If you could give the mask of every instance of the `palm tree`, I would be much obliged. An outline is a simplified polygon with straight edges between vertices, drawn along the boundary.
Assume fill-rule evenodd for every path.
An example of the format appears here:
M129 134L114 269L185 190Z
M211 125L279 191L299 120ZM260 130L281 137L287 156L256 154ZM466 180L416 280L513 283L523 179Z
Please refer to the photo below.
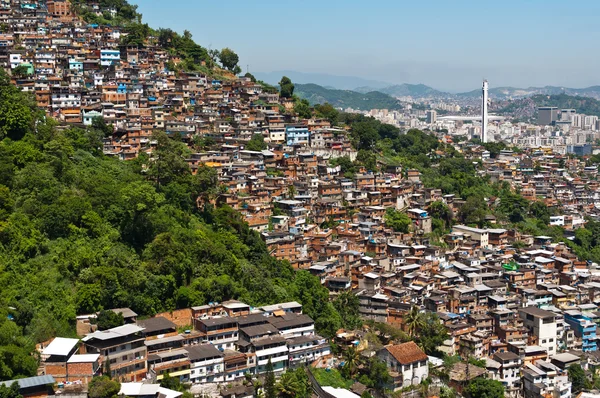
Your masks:
M423 317L419 310L418 306L413 306L410 311L405 315L404 320L404 325L407 332L411 338L414 338L417 331L424 327L424 322Z
M276 390L279 397L284 398L292 398L296 396L300 390L300 385L296 377L292 373L286 372L281 376L279 381L276 385Z
M350 346L343 354L344 362L344 366L348 372L349 376L352 377L355 373L358 366L359 358L359 354L355 346Z

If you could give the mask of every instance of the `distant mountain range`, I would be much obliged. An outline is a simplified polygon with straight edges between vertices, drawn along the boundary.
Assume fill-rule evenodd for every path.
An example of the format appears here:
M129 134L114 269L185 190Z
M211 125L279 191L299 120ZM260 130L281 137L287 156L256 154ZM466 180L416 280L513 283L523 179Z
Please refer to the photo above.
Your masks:
M438 90L424 84L393 84L381 81L351 76L340 76L318 73L307 73L287 70L264 73L260 72L253 73L257 78L271 84L277 84L283 76L287 76L296 84L313 84L333 90L349 90L360 93L366 93L377 92L389 95L393 97L434 98L451 98L461 100L474 100L482 95L480 88L468 92L458 93L451 93ZM600 86L593 86L585 88L573 88L554 86L520 88L512 87L496 87L489 90L490 98L498 100L518 99L538 95L554 95L563 94L588 97L600 99Z
M377 91L396 97L403 97L408 96L421 98L426 97L432 97L449 96L450 94L439 91L423 84L403 84L399 85L394 85L378 89ZM363 92L369 92L375 90L374 88L362 86L354 89L354 91Z
M282 71L266 72L257 72L252 74L258 79L262 80L270 84L277 85L283 76L289 77L294 83L305 84L311 83L325 87L329 87L342 90L355 90L356 87L373 87L365 92L373 91L392 85L390 83L350 76L341 76L318 73L306 73L287 70Z
M314 84L296 84L294 94L306 99L312 104L321 104L327 102L338 108L350 108L363 110L380 109L401 109L401 105L397 99L387 94L376 91L361 93L355 91L331 89Z
M523 98L538 95L554 95L565 94L573 96L579 96L600 99L600 86L594 86L580 89L552 86L547 86L543 87L531 87L527 88L501 87L491 88L489 91L490 98L498 100L505 100ZM482 94L481 89L478 89L467 92L454 94L440 91L422 84L400 84L377 89L377 91L396 97L410 96L414 98L442 98L473 99L480 98ZM355 91L362 92L373 91L372 87L361 86L355 89Z
M600 86L594 86L580 89L554 86L546 86L544 87L531 87L523 89L522 88L506 87L498 87L489 90L490 97L498 99L512 99L529 97L539 95L553 95L566 94L572 96L578 96L596 98L596 99L600 98ZM459 94L457 96L476 98L481 96L481 89Z
M526 118L534 117L538 106L556 106L560 108L574 108L581 113L600 116L600 86L583 89L571 89L552 87L521 89L509 88L499 88L490 90L491 97L495 99L494 104L494 111L503 114ZM381 109L397 110L402 109L402 105L396 97L411 96L415 98L434 97L441 97L449 94L441 92L424 85L412 85L406 84L387 87L379 91L362 92L350 90L341 90L329 88L313 84L301 84L295 83L295 94L308 100L311 104L324 103L329 103L338 108L350 108L362 110ZM454 94L452 98L475 99L481 95L479 90L466 93Z

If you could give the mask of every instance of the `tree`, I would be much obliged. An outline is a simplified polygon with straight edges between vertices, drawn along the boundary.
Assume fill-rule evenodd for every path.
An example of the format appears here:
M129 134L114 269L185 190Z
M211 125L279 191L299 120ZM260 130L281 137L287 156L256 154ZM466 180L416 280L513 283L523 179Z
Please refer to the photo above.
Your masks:
M264 140L264 138L262 134L254 134L251 139L250 139L246 145L246 149L248 150L255 151L261 151L267 149L267 145Z
M250 80L254 83L258 82L257 81L257 80L254 75L249 72L248 71L245 75L244 73L244 77L249 78L250 78Z
M316 104L314 107L315 112L317 117L327 119L333 127L336 125L338 121L339 113L332 105L328 103L322 104Z
M163 378L160 382L160 386L174 391L184 392L186 389L184 385L183 385L178 377L174 377L170 376L168 373L163 376Z
M404 324L406 332L408 333L410 337L414 337L416 333L421 331L425 324L424 321L423 316L417 306L412 306L411 310L405 315L404 320Z
M233 71L236 67L239 61L239 57L238 56L235 52L228 48L223 48L219 54L219 59L222 65L227 69L231 71Z
M459 208L458 217L463 223L468 224L475 224L480 227L484 226L485 221L485 217L488 213L488 209L483 197L479 195L468 197L464 204Z
M354 329L361 326L362 322L359 316L359 300L357 296L350 291L341 292L334 300L333 304L340 315L342 319L342 327L349 329Z
M356 162L363 165L368 171L373 172L377 172L378 168L377 167L377 159L376 154L372 151L360 149L357 154Z
M391 379L388 370L387 365L376 357L372 357L369 362L368 376L371 383L370 387L374 388L379 391L383 391L386 385L390 383Z
M37 111L34 97L29 96L10 84L10 80L3 70L0 73L0 139L8 137L14 140L18 140L24 137L26 133L32 129L34 123L38 118L36 114Z
M217 171L213 168L205 165L200 165L197 170L196 174L193 178L194 189L193 191L195 196L200 197L205 200L213 200L220 193L222 193L222 187L219 182Z
M281 398L293 398L297 396L301 388L299 382L293 373L289 372L285 372L280 378L276 385L277 396Z
M456 391L450 387L442 386L440 389L440 395L439 393L440 398L456 398Z
M294 199L297 193L295 186L293 184L289 184L287 190L287 195L288 199Z
M309 100L304 99L300 99L295 103L294 107L294 111L298 116L299 117L303 119L310 119L312 116L312 110L308 101Z
M294 85L291 80L287 77L285 76L284 75L279 83L280 89L280 96L283 98L292 98L294 91Z
M19 391L19 386L18 382L13 382L9 387L5 386L4 384L0 384L0 398L23 398Z
M406 214L396 210L396 209L390 207L386 211L384 218L386 226L393 229L394 231L399 232L407 233L411 224L411 220Z
M452 211L450 209L444 202L440 201L435 201L430 204L429 208L429 212L431 216L439 219L444 223L444 228L448 228L451 225L453 217Z
M265 398L276 398L277 394L276 392L275 377L273 366L270 357L265 368L266 373L265 374L264 384Z
M151 29L147 24L135 23L131 23L125 28L126 36L123 36L122 43L131 46L137 46L139 47L145 45L146 40L151 33Z
M478 377L471 381L464 389L464 393L467 398L504 398L504 388L501 382L494 380Z
M370 120L363 121L352 124L352 135L354 139L356 148L358 149L373 150L377 141L381 138L378 133L378 128L379 124L374 121Z
M416 335L415 341L427 355L440 356L444 354L438 349L448 337L448 333L447 330L440 320L436 313L428 312L423 315L423 324L421 329Z
M106 123L106 122L103 117L93 117L91 127L101 132L103 132L102 133L104 137L108 137L112 135L114 131L113 125Z
M546 224L550 224L550 212L547 206L544 202L540 201L536 201L531 203L529 207L529 211L532 216L537 219L542 221Z
M578 394L580 392L585 389L589 389L591 387L589 381L586 376L584 369L578 364L573 364L568 367L568 377L572 384L572 390L574 394Z
M16 68L12 69L12 75L19 78L22 78L30 74L27 66L25 65L18 65Z
M93 378L89 384L88 389L88 394L89 398L112 398L118 396L121 387L119 382L111 379L107 376L98 376Z
M353 378L355 374L358 367L358 363L360 358L359 354L355 346L350 346L343 352L344 364L344 370L349 378Z
M10 380L25 377L35 376L38 365L38 356L30 354L35 351L35 345L30 339L23 336L23 329L13 321L7 320L7 314L3 310L0 314L4 318L0 320L0 380Z
M122 313L116 313L110 310L103 310L98 313L96 321L97 321L97 325L99 330L105 330L120 326L124 324L124 319Z

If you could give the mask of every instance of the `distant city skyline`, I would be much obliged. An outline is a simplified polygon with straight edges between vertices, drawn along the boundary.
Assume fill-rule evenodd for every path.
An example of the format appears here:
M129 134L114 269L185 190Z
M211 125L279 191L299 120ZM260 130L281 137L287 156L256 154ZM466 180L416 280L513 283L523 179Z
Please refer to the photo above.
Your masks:
M585 0L578 2L576 7L557 0L508 1L492 3L467 0L456 2L433 0L426 4L388 0L373 2L332 0L328 1L307 0L303 3L268 0L253 2L234 0L224 3L220 2L133 0L149 26L170 28L180 32L187 28L201 46L219 49L229 47L239 54L242 70L249 64L250 72L269 72L281 70L349 76L397 84L406 83L422 83L443 91L468 91L480 88L482 78L488 79L491 88L502 86L524 87L552 85L579 88L600 84L600 77L596 72L600 67L600 54L593 50L600 37L596 16L600 13L600 2Z

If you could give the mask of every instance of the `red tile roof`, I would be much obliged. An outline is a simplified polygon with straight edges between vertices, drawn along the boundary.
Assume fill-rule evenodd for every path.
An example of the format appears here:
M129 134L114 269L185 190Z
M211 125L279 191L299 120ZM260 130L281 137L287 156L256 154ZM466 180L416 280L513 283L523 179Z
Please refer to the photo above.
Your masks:
M385 347L392 356L401 364L406 365L416 362L422 361L428 359L427 355L419 348L417 344L411 341L409 342L397 345L390 345Z

